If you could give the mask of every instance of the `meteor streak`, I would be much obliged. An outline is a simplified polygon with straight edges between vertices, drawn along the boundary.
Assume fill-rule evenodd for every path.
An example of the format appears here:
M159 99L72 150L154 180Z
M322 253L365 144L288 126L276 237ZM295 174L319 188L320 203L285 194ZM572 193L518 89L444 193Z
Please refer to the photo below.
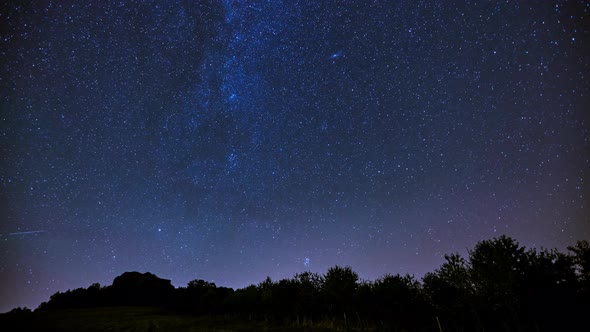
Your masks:
M30 231L16 232L10 233L8 234L12 236L17 235L26 235L31 234L42 233L47 232L44 230L36 230L32 231Z

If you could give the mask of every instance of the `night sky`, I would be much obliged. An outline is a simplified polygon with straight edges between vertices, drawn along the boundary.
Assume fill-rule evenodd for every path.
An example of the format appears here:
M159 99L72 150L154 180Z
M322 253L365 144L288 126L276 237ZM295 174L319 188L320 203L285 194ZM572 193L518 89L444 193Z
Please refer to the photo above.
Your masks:
M444 253L466 253L477 241L507 234L528 247L564 248L590 236L590 62L589 3L585 1L470 1L246 1L15 1L0 4L0 312L24 305L34 308L53 293L97 283L108 284L123 271L149 271L180 286L196 278L235 288L262 281L267 275L276 280L308 269L322 273L335 264L351 266L363 279L374 279L386 273L410 273L419 277L442 264Z

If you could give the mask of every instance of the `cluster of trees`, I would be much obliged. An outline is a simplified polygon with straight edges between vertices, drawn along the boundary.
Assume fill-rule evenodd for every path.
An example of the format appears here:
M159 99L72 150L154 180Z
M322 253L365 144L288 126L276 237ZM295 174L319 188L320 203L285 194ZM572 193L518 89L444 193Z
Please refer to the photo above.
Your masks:
M128 272L116 278L111 286L101 287L96 283L88 288L55 293L48 302L41 305L37 310L50 310L60 308L131 305L161 306L178 312L201 315L232 315L251 320L265 320L280 324L304 325L328 322L342 326L380 328L398 330L551 330L572 329L580 323L584 313L590 312L590 246L587 241L578 241L567 254L552 250L525 249L512 238L502 236L494 239L479 242L464 258L457 254L447 255L441 267L417 280L411 275L387 275L374 281L362 281L350 267L333 266L323 275L311 272L303 272L289 279L274 281L268 278L259 284L236 290L225 288L203 280L192 280L186 287L174 288L169 281L147 273Z
M126 272L115 278L111 286L101 287L99 283L95 283L87 288L80 288L63 292L58 292L51 296L49 301L41 303L37 310L47 310L69 308L83 308L113 306L169 306L174 299L174 295L176 291L170 280L160 278L150 273Z

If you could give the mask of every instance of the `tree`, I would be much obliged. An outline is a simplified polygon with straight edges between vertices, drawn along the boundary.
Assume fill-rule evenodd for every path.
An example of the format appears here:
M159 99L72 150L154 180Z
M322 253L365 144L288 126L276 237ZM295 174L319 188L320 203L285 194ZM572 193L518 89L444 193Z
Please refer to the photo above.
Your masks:
M272 294L272 314L278 319L284 319L296 316L296 309L299 286L295 279L283 279L273 285Z
M521 324L528 329L537 329L541 326L554 330L566 329L567 323L572 321L571 313L575 307L570 299L575 298L576 276L572 258L555 250L539 250L531 249L526 252L527 259L523 277L520 283L520 289L519 293L521 312ZM552 325L556 316L564 320L557 325Z
M161 306L167 305L174 291L174 287L169 279L162 279L150 273L126 272L115 278L110 289L114 297L114 301L119 305Z
M190 290L200 290L215 289L216 287L215 283L211 283L207 281L199 279L194 279L196 280L189 281L187 285L187 289Z
M298 293L296 299L296 309L298 317L301 316L304 320L308 319L312 319L319 316L322 307L321 292L323 286L324 280L323 276L317 273L307 271L295 275L293 279L297 283Z
M201 314L210 313L215 310L216 294L216 290L217 288L215 284L201 279L196 279L188 282L186 289L184 290L185 296L184 300L185 304L189 309L190 311Z
M576 245L566 248L574 254L570 256L572 260L577 278L577 296L575 297L574 304L576 309L575 313L578 317L585 316L587 312L590 312L590 244L587 240L577 241Z
M358 274L351 269L352 268L347 266L345 267L336 266L329 268L324 278L324 282L322 291L329 311L337 315L342 314L344 319L346 317L346 312L350 313L352 306L354 294L358 286Z
M590 243L586 240L577 241L576 246L569 246L566 248L574 254L572 258L575 265L577 274L582 285L582 292L586 293L590 292Z
M440 268L432 272L427 272L423 279L423 288L432 305L436 311L436 317L447 327L453 327L469 325L474 326L476 317L472 307L474 290L470 275L470 266L466 260L458 254L444 255L445 261Z
M516 240L503 235L497 238L478 242L473 250L469 252L470 276L476 294L476 301L475 305L479 317L483 320L483 324L498 329L509 329L517 327L520 323L519 316L521 309L521 291L528 264L528 257L524 249Z
M390 275L388 274L374 282L373 287L374 300L376 305L376 310L382 319L386 319L393 325L402 330L414 328L421 325L420 319L416 318L423 313L425 300L424 302L422 298L419 285L413 276L407 275L403 276L399 275Z
M426 274L420 283L409 275L386 275L372 282L368 281L359 282L359 276L349 267L332 266L325 275L309 272L298 273L292 278L274 282L269 277L259 284L234 291L200 279L191 280L186 287L174 289L169 280L161 279L152 274L126 273L114 279L112 286L102 287L98 284L54 294L33 313L27 310L17 309L10 314L0 316L0 327L3 318L20 322L35 318L38 311L50 311L55 309L129 305L155 306L198 315L232 315L253 320L272 320L276 324L300 324L302 318L305 326L322 318L351 329L417 330L442 330L446 331L487 330L537 331L542 330L575 330L590 309L589 300L590 246L586 240L568 248L571 254L563 254L554 249L526 249L509 237L502 236L491 240L478 242L466 259L457 254L446 255L444 263L437 269Z

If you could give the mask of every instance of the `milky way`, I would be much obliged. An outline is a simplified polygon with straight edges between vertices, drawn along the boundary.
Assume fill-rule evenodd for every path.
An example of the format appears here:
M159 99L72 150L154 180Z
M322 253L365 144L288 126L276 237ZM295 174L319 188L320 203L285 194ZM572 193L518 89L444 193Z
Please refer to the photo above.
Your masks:
M149 271L180 286L197 277L230 287L242 287L266 278L284 278L305 270L321 272L336 264L349 265L365 279L373 279L387 273L410 273L418 276L439 266L445 253L464 253L478 241L507 233L527 246L563 248L590 236L589 186L590 154L589 97L588 3L584 1L556 2L338 1L222 1L79 1L3 1L0 19L0 131L2 163L0 170L0 311L23 305L34 307L55 292L97 283L108 284L123 271Z

